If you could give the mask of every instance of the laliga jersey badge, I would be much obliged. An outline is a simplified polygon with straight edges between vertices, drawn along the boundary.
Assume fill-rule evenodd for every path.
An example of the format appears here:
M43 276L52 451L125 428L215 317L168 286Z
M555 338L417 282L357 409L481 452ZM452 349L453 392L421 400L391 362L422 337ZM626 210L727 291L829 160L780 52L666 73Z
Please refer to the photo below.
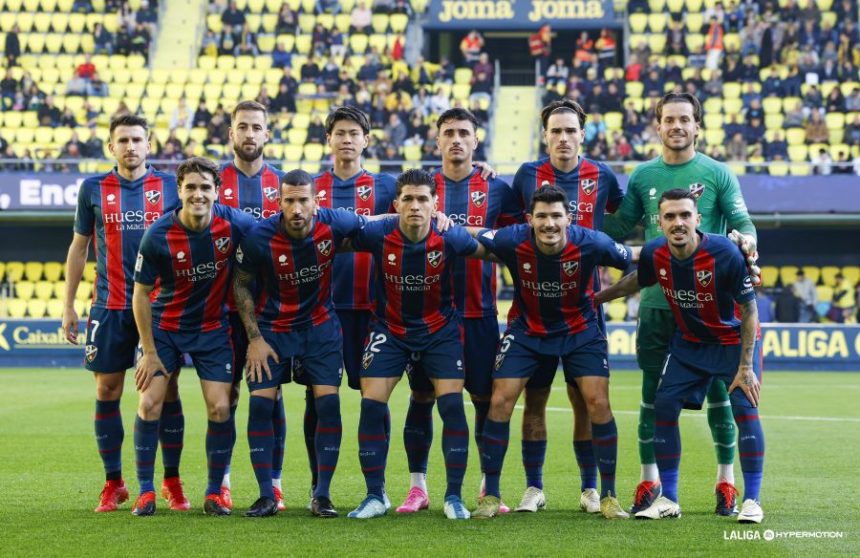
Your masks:
M712 277L712 272L708 270L701 270L696 273L697 280L698 280L702 287L706 287L710 284Z

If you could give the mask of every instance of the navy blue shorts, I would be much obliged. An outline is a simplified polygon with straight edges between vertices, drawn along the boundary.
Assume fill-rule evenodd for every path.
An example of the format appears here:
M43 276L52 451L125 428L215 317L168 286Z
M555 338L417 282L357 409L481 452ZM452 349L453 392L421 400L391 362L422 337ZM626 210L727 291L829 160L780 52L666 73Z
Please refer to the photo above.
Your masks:
M562 335L543 338L527 335L523 329L515 326L511 328L502 336L495 362L494 378L529 378L528 387L537 389L551 387L560 360L562 364L566 382L575 385L576 378L586 376L609 377L608 346L605 336L595 324L588 329L572 336Z
M725 345L693 343L676 337L670 344L657 390L655 405L659 404L660 399L670 402L682 401L685 409L701 409L712 382L723 381L727 388L734 380L740 363L741 345ZM754 407L739 387L730 394L731 405L735 407ZM760 382L762 370L761 341L759 339L754 346L753 370Z
M372 324L366 347L362 359L361 377L401 377L411 359L421 363L421 373L432 379L464 379L462 332L459 319L454 319L435 333L416 339L405 339L394 336L383 323L376 321ZM433 391L431 383L429 391Z
M342 353L342 344L340 334L340 324L335 317L320 325L286 333L262 330L262 336L278 356L280 362L276 364L270 358L269 363L272 374L271 381L264 374L261 382L247 381L251 391L274 387L289 382L292 373L296 382L305 385L325 385L340 386L343 372Z
M153 326L153 335L157 353L167 371L171 373L181 367L184 361L183 353L188 353L200 379L210 381L232 383L234 372L234 359L230 327L208 332L168 332Z
M492 382L494 362L499 343L499 329L498 318L494 316L481 318L463 318L465 388L471 395L490 396L492 391ZM425 392L433 392L432 384L424 373L421 361L410 359L406 369L410 384L410 388L414 391Z
M137 345L139 338L132 310L109 310L104 308L92 307L87 324L85 352L85 368L93 372L105 373L122 372L134 366Z
M371 320L373 315L371 311L359 310L336 310L343 334L343 359L349 387L356 390L360 390L361 365L362 357L367 340Z
M242 381L244 368L247 354L248 341L246 332L240 316L237 312L228 312L228 318L231 330L231 339L233 344L234 358L233 369L234 371L233 384L236 385Z

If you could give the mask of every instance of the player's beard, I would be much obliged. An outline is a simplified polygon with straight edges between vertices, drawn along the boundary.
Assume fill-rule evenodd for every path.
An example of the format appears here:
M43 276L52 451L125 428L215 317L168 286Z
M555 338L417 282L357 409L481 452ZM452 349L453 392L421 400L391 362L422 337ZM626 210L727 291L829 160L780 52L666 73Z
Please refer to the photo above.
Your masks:
M234 144L233 149L236 156L247 163L251 163L257 160L262 156L263 152L263 147L261 146L257 147L250 155L243 149L241 145Z
M692 146L694 145L696 137L694 136L690 136L683 138L685 140L681 145L677 146L671 144L670 142L672 138L668 135L667 138L661 142L667 149L680 152L688 150ZM688 142L688 137L690 138Z

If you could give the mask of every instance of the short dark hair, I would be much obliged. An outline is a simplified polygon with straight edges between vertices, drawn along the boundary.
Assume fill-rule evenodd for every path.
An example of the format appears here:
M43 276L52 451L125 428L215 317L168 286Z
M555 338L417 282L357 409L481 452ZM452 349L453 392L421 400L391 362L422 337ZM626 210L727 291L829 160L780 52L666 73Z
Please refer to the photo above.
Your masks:
M586 114L583 108L575 101L568 99L563 99L550 103L541 110L541 120L543 128L546 129L549 117L553 114L559 113L572 112L577 116L580 124L580 128L584 128L586 119Z
M363 111L351 106L341 106L331 111L328 115L325 122L325 131L327 135L331 134L336 123L341 120L348 120L354 122L360 126L364 134L368 135L371 129L368 117Z
M693 114L695 122L702 123L703 111L700 101L694 95L685 92L681 93L676 92L672 92L663 96L657 103L655 109L655 113L658 123L662 120L662 109L666 104L675 103L689 103L693 108Z
M406 170L397 177L396 184L396 197L399 197L402 192L402 188L406 185L425 185L429 187L432 196L436 196L436 184L432 175L428 172L422 169L415 168Z
M468 121L472 124L474 133L481 126L472 112L463 108L457 107L446 110L442 113L437 120L436 125L437 131L441 130L442 125L449 121Z
M111 118L110 123L109 132L111 136L116 128L120 126L138 126L143 128L145 132L148 130L148 123L145 118L131 114L122 114Z
M555 185L545 184L538 188L533 195L531 200L529 212L533 214L536 203L540 202L550 204L561 202L567 210L569 204L568 197L565 191L561 188Z
M312 176L307 171L300 169L295 169L288 172L282 177L279 188L282 191L283 186L301 186L310 185L312 193L316 191L315 182Z
M658 210L664 201L674 201L688 199L692 201L695 207L697 203L697 199L690 190L682 188L675 188L663 192L658 201Z
M237 113L241 111L255 111L262 112L266 121L268 121L268 112L265 106L256 101L250 100L246 100L240 102L236 105L231 113L231 121L236 119Z
M200 157L191 157L180 164L176 170L176 178L178 186L181 187L186 176L191 173L203 174L208 173L212 175L216 188L220 188L221 184L220 169L216 163L206 158Z

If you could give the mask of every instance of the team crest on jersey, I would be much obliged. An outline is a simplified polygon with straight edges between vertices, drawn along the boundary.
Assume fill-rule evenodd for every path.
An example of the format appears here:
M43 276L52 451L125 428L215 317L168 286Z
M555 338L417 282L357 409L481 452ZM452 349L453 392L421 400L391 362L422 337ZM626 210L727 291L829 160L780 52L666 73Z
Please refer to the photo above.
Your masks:
M327 239L317 243L317 247L319 251L322 255L327 256L331 253L332 241Z
M367 201L373 193L373 188L370 186L358 186L356 191L360 199Z
M711 271L707 270L701 270L696 273L697 280L698 280L702 287L707 287L710 283L712 279L713 275Z
M230 237L222 237L215 240L215 245L218 250L223 254L227 253L230 247L231 241Z
M703 183L694 183L689 185L689 190L691 194L697 201L703 194L706 187Z
M278 197L278 189L271 187L265 187L262 192L269 201L275 201Z
M87 362L92 363L97 356L98 348L94 345L89 344L85 346L85 354Z
M481 207L486 200L487 194L481 191L476 191L471 193L471 200L476 207Z
M594 190L596 186L596 180L589 178L581 180L581 186L582 190L586 195L590 195Z
M565 273L569 276L573 276L578 269L579 265L577 261L569 261L567 262L563 262L562 267Z
M157 190L149 190L145 192L145 197L150 204L156 204L161 197L161 192Z
M427 257L428 261L434 268L438 266L442 259L442 251L432 251L427 253Z
M363 355L362 362L362 366L364 369L368 369L374 357L373 353L369 351L366 351Z

